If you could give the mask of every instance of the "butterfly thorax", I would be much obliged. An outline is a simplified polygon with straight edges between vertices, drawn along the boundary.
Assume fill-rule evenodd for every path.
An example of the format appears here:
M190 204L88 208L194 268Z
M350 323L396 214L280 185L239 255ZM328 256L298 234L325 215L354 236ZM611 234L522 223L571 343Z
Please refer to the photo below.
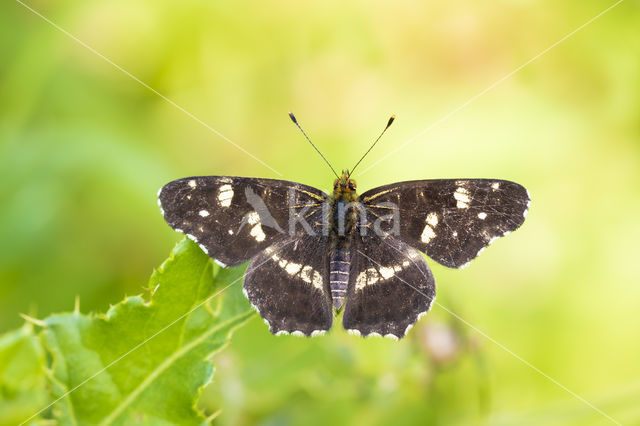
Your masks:
M337 311L342 308L346 294L349 275L351 252L351 243L353 234L356 230L359 217L358 200L355 181L349 178L348 172L343 171L340 178L335 180L333 194L328 198L330 215L329 219L330 275L330 287L334 307Z
M355 180L349 178L349 171L343 171L340 177L334 181L332 198L336 200L341 200L348 203L357 201L358 197L356 191L356 184Z
M334 186L333 193L328 199L330 214L330 234L336 237L349 237L354 228L358 219L358 196L356 192L356 182L348 177L348 172L343 171L341 177L334 181Z

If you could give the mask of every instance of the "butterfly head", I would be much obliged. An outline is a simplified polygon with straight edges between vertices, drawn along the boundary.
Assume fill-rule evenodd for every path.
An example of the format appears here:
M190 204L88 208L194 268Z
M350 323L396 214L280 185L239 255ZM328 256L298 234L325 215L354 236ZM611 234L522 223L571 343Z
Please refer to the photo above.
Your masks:
M356 190L357 186L355 180L351 179L348 171L343 171L338 179L334 180L334 187L333 185L334 197L337 199L343 199L346 201L354 201L357 199Z

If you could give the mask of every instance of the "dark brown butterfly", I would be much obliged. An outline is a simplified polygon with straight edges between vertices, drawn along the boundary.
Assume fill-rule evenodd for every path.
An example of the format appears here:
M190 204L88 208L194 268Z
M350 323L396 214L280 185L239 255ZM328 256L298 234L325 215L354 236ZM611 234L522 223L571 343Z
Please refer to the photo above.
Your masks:
M491 179L437 179L395 183L357 194L356 185L349 172L342 172L335 181L331 195L312 187L284 180L222 176L189 177L170 182L159 191L158 197L165 219L172 228L185 234L222 266L235 266L249 261L244 280L244 292L274 334L290 333L311 336L323 333L331 327L335 313L344 310L343 326L351 332L365 336L375 334L393 338L403 338L420 316L428 311L435 296L435 281L420 251L444 266L455 268L463 267L496 239L517 229L524 221L530 201L527 190L515 182Z

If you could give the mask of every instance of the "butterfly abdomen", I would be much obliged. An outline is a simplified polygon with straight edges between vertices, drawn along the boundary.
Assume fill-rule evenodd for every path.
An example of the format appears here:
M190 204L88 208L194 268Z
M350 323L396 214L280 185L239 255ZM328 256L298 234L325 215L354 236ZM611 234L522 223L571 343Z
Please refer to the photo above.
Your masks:
M349 276L350 262L350 251L349 247L337 245L332 251L330 257L330 286L333 303L335 309L340 310L344 302L346 295Z
M351 252L351 247L352 235L356 228L358 221L357 197L354 192L347 195L334 192L334 196L330 200L331 215L330 222L330 287L334 308L339 311L342 307L346 296L349 276Z

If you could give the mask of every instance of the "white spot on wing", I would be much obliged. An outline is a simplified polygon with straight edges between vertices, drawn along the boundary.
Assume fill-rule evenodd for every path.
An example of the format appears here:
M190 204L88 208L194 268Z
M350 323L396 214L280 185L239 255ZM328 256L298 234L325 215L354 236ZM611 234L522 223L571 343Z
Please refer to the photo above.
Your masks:
M303 281L307 283L311 283L312 281L312 277L313 269L311 266L307 265L305 266L304 266L301 273L300 272L300 277Z
M355 335L356 336L360 336L361 334L361 332L359 330L355 329L351 329L347 330L349 334Z
M360 290L369 285L373 285L379 281L379 277L377 271L373 268L368 268L367 270L363 271L357 276L355 286L356 290Z
M469 195L469 191L461 186L459 186L454 193L454 198L456 199L457 203L457 208L461 209L465 209L469 207L470 199Z
M314 271L314 274L312 283L314 286L322 291L323 289L323 281L321 275L316 271Z
M357 275L355 282L355 290L361 290L366 287L390 279L405 268L410 266L410 262L406 260L401 264L386 266L381 266L377 269L373 267L368 268Z
M311 337L321 336L325 334L326 334L326 330L315 330L311 332Z
M207 217L211 214L206 210L200 210L199 213L200 216L203 217Z
M197 185L195 180L193 179L192 179L188 181L188 185L193 189L196 188Z
M256 241L261 242L265 240L266 236L266 235L263 231L260 225L259 224L254 226L250 232L250 235L254 237Z
M270 257L274 261L290 275L296 275L303 281L309 284L311 284L319 290L324 291L322 276L312 266L308 265L303 266L303 265L297 263L289 262L285 259L281 259L278 255L275 254Z
M224 268L228 267L227 266L227 265L220 261L216 259L213 259L216 264ZM246 292L245 290L245 294L246 296ZM248 298L248 295L247 296Z
M487 215L485 212L481 212L477 214L478 218L482 220L486 219Z
M293 263L288 263L285 268L285 271L290 275L295 275L301 270L302 266L301 264Z
M247 220L250 225L254 225L260 223L260 218L258 213L254 211L250 213L249 213L247 217Z
M250 213L247 217L247 221L249 225L253 225L251 230L250 235L254 237L257 242L261 242L265 240L266 236L261 226L259 214L255 211Z
M434 212L427 214L426 223L435 228L438 224L438 217L436 213Z
M229 235L233 235L234 233L232 229L229 229L228 232Z
M494 182L491 186L494 191L499 189L500 185L500 183L498 182Z
M388 279L395 275L394 268L390 267L380 267L379 270L380 274L383 278L384 279Z
M421 240L423 243L428 244L432 239L436 237L436 235L432 227L427 223L425 226L421 235Z
M304 337L305 335L302 331L298 330L296 330L292 332L291 335L298 337Z
M220 187L218 191L218 204L222 207L228 207L231 205L234 194L234 192L231 185L225 184Z
M207 254L208 254L208 250L204 245L200 244L199 245L199 246L204 253ZM219 262L220 265L224 267L227 266Z
M417 316L415 321L413 324L409 324L406 328L403 335L399 337L403 337L407 335L407 334L422 317L426 315L433 305L435 301L436 297L435 298L435 294L430 304L426 311L420 312Z
M408 332L412 329L415 323L413 324L409 324L406 328L404 332L404 335L402 336L406 336Z

